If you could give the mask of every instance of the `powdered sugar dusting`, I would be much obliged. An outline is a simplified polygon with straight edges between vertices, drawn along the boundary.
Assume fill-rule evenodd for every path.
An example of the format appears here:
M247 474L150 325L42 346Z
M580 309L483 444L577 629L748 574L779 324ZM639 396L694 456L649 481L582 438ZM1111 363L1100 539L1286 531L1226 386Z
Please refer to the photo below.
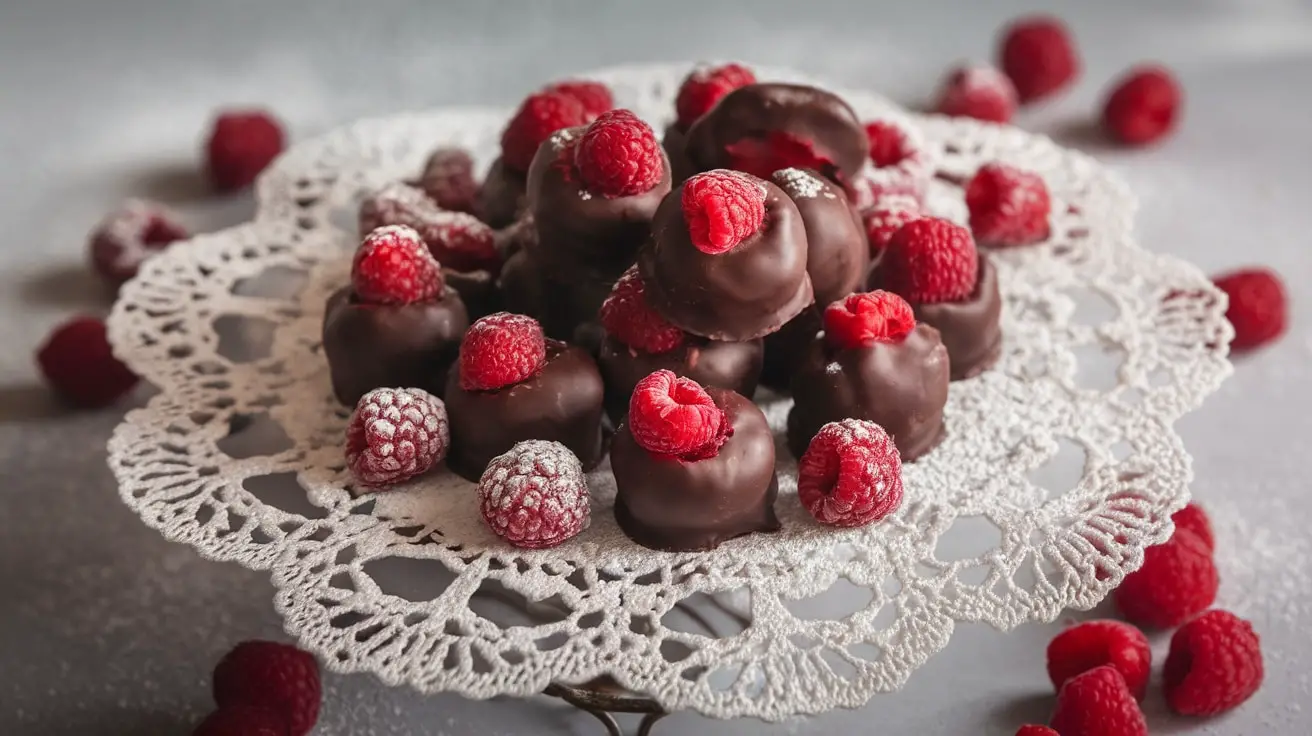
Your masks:
M813 198L820 196L830 199L836 198L832 188L816 176L804 170L795 168L789 168L776 171L771 178L792 198Z
M591 503L586 477L577 456L560 442L530 440L518 443L510 451L493 459L484 472L478 487L480 506L484 520L493 531L517 546L535 548L554 546L579 533L589 525Z

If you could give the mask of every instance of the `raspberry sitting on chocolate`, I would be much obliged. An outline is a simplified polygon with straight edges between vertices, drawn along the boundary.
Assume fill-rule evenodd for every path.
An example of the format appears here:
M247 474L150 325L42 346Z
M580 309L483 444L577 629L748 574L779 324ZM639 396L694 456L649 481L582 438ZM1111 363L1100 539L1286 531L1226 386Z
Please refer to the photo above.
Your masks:
M736 89L756 82L756 78L752 70L743 65L733 63L716 67L702 67L695 69L683 80L676 97L676 125L684 130L713 107L722 97Z
M681 205L693 245L704 253L721 254L731 250L761 230L765 216L765 189L750 179L730 170L714 170L689 178L682 187Z
M1208 608L1215 599L1219 584L1218 574L1208 547L1192 533L1185 530L1177 530L1168 541L1145 550L1143 566L1126 577L1114 593L1116 605L1127 620L1148 627L1169 628L1180 624Z
M1175 713L1192 716L1213 716L1233 709L1249 699L1260 687L1264 678L1264 665L1259 638L1248 621L1222 610L1211 610L1184 625L1173 635L1164 669L1164 688L1168 704Z
M289 736L287 720L280 712L271 709L246 705L234 705L214 710L197 728L191 736Z
M924 217L907 223L893 235L880 263L884 288L898 294L914 304L955 302L967 299L974 293L979 275L979 260L974 241L969 231L947 220L933 217Z
M441 208L446 210L476 214L479 186L474 176L472 156L465 149L450 147L435 149L426 161L418 182L423 191Z
M1045 183L1038 174L994 161L981 167L966 186L965 198L970 214L970 226L976 242L985 246L1004 247L1030 244L1046 239L1049 233L1048 217L1051 207L1049 194Z
M500 312L477 320L470 326L461 345L459 357L460 385L464 390L493 390L521 382L540 371L546 361L545 338L540 324L529 316Z
M345 453L348 467L362 484L375 488L387 487L410 479L426 472L444 457L450 444L450 433L445 406L441 400L425 391L412 388L380 388L368 392L359 400L348 424Z
M671 324L650 306L645 297L641 276L634 267L626 271L617 282L600 309L600 321L608 334L631 348L652 354L664 353L676 349L685 342L685 332Z
M1233 327L1235 334L1230 346L1232 351L1242 352L1266 345L1282 335L1287 328L1288 308L1285 287L1279 276L1267 268L1255 267L1226 273L1214 278L1214 282L1229 298L1226 317Z
M246 641L237 645L216 666L213 673L213 696L220 709L238 706L253 706L276 711L287 719L289 736L305 736L313 729L318 717L322 696L318 665L313 656L290 645L267 641Z
M1080 75L1081 65L1068 29L1060 20L1047 16L1038 15L1019 19L1005 30L999 49L999 65L1013 83L1021 103L1028 103L1052 94L1071 84Z
M510 451L495 458L488 465L479 482L478 493L481 514L490 530L516 547L536 549L554 547L576 535L589 524L590 499L585 475L579 460L567 447L557 442L531 440L517 443Z
M686 461L693 461L716 456L732 429L725 424L725 415L701 386L691 379L679 377L669 370L659 370L638 382L631 397L627 422L634 439L641 447L652 453L673 456Z
M1148 732L1143 713L1120 673L1112 666L1099 666L1072 678L1061 688L1050 724L1061 736L1147 736Z
M1075 625L1058 634L1047 647L1047 671L1055 689L1059 691L1066 681L1093 668L1105 665L1114 667L1123 677L1127 686L1137 699L1142 700L1146 692L1151 666L1151 653L1147 639L1141 631L1126 623L1108 620L1095 620Z
M214 187L221 192L233 191L249 186L258 176L283 150L285 141L281 125L269 112L261 110L235 110L222 113L216 117L205 149L208 173Z
M988 122L1005 123L1011 120L1018 102L1016 90L1009 77L991 66L963 66L950 73L941 87L936 107L938 113L951 116L968 117Z
M401 182L392 182L364 198L360 206L359 223L361 234L366 235L377 228L389 226L407 226L416 232L442 267L459 272L486 271L495 274L500 271L501 259L495 230L468 213L444 210L420 188Z
M575 96L558 92L541 92L531 95L523 101L501 135L502 161L513 170L522 173L527 171L540 145L557 130L586 124L590 119L587 111Z
M899 451L889 434L877 423L856 419L828 423L814 436L798 464L798 493L800 501L820 523L842 527L856 527L878 522L897 510L904 498Z
M601 115L586 128L574 148L574 159L580 176L590 192L609 198L633 196L652 190L661 180L664 174L664 160L660 144L651 128L629 110L612 110Z
M77 317L58 326L37 351L36 358L39 368L49 386L66 401L81 408L99 408L110 405L132 390L139 379L131 370L114 356L103 321L93 317Z
M787 131L771 130L761 137L746 137L725 146L730 162L729 168L751 174L759 178L768 178L776 171L789 168L811 169L831 175L834 170L834 162L818 150L812 141Z
M1104 104L1102 119L1105 130L1119 142L1134 146L1146 145L1162 138L1172 131L1177 124L1182 103L1182 93L1178 83L1167 69L1159 66L1144 66L1133 69L1118 81Z
M135 276L142 262L174 242L188 237L187 229L177 221L176 216L162 205L144 200L129 200L105 217L90 234L88 252L93 269L107 282L114 285L122 284Z
M900 342L915 328L916 320L910 305L901 297L890 292L877 290L872 292L854 294L831 304L825 310L823 317L826 340L836 349L850 349L868 347L878 342Z
M614 108L613 95L608 86L600 82L588 80L567 80L551 84L544 88L542 92L563 94L575 98L582 106L589 121Z
M397 225L378 228L369 233L358 248L353 261L351 279L356 298L365 303L399 305L432 300L442 295L444 284L439 265L418 233L410 227Z
M890 196L877 199L875 205L862 216L872 257L877 256L886 249L894 234L904 225L923 216L920 205L914 197L906 196Z

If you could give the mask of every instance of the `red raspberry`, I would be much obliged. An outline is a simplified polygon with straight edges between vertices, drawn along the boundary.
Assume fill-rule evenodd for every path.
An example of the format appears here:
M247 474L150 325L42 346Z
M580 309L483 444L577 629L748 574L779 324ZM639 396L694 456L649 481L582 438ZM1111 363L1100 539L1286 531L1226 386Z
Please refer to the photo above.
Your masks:
M880 521L899 508L903 498L903 489L900 454L893 440L880 425L864 420L847 419L825 424L812 440L798 462L798 494L801 502L820 523L842 527L856 527Z
M37 363L48 384L66 400L79 407L98 408L110 405L127 393L136 385L138 379L127 366L115 358L108 340L104 321L93 317L78 317L64 323L55 329L39 349L36 356Z
M922 214L920 204L915 198L907 196L888 196L876 200L874 207L865 213L863 217L872 256L882 253L897 230L909 222L920 218Z
M694 175L683 184L681 195L681 205L693 245L703 252L714 255L729 251L761 230L765 216L765 188L762 182L738 172L720 169Z
M290 736L286 719L280 712L266 708L243 705L232 705L219 709L208 716L193 732L193 736Z
M651 128L629 110L612 110L601 115L585 130L574 149L576 165L582 180L590 192L609 198L632 196L649 191L661 181L665 168L661 145Z
M1230 347L1237 352L1249 350L1269 343L1284 333L1287 325L1287 302L1285 288L1279 276L1266 268L1250 268L1224 274L1214 278L1215 285L1228 295L1229 303L1225 315L1234 328L1235 335Z
M450 443L449 425L444 402L420 388L379 388L366 393L358 402L347 427L345 452L348 465L357 479L366 486L381 488L408 480L424 473L444 458Z
M914 154L914 149L905 131L895 123L879 120L865 124L865 132L870 145L870 160L877 168L894 167Z
M732 431L723 411L697 381L679 376L668 370L657 370L637 383L631 396L627 421L631 433L637 444L652 453L675 456L688 462L714 457Z
M936 111L945 115L971 118L1005 124L1011 120L1017 105L1017 92L1010 79L1004 74L991 66L963 66L953 71L946 79L940 91Z
M260 110L236 110L222 113L215 120L206 148L209 177L218 191L231 191L248 187L266 167L281 153L284 147L284 134L280 124L270 113Z
M1072 40L1065 25L1057 19L1045 16L1031 16L1016 21L1005 30L999 52L1000 67L1013 82L1021 103L1027 103L1049 95L1070 84L1080 73L1080 61L1077 57Z
M464 337L459 353L460 385L465 390L493 390L521 382L539 372L546 363L545 338L541 325L531 317L505 312L498 312L479 319L471 325Z
M310 732L318 718L321 700L321 688L318 665L313 656L291 645L267 641L241 642L217 664L213 673L213 696L220 709L240 705L254 706L275 710L288 719L288 736L304 736Z
M376 228L365 237L354 257L351 278L356 297L366 304L407 304L435 299L443 293L444 284L439 265L418 233L412 228L400 224Z
M613 96L611 90L604 84L600 82L587 80L567 80L546 86L542 92L563 94L575 98L582 106L589 121L614 108Z
M853 349L871 346L879 342L901 342L915 328L916 320L911 307L903 298L890 292L877 290L871 292L853 294L828 306L822 316L827 342L836 349Z
M462 148L447 147L434 150L427 160L419 180L420 187L441 209L475 214L479 188L473 172L474 163L470 154Z
M967 185L965 198L970 214L970 226L977 243L987 246L1003 247L1028 244L1047 239L1049 232L1048 217L1051 207L1049 194L1043 179L1037 174L994 161L981 167Z
M486 270L494 273L499 272L501 261L496 245L496 233L479 219L467 213L443 210L422 190L402 182L393 182L376 191L361 203L359 218L360 229L363 236L381 227L400 225L413 229L424 242L440 266L463 272Z
M714 107L724 96L741 87L756 83L756 78L752 70L743 65L731 63L720 67L702 67L695 69L683 80L676 97L677 126L686 130L694 122Z
M1215 599L1219 583L1218 575L1208 547L1189 531L1178 530L1167 542L1145 550L1143 565L1140 569L1128 575L1114 593L1117 606L1126 619L1143 626L1165 628L1177 626L1210 606Z
M479 482L478 492L483 519L492 531L515 546L534 549L553 547L576 535L589 524L590 496L580 461L568 448L558 442L531 440L518 443L510 451L495 458L489 463Z
M1114 667L1122 676L1131 692L1140 700L1144 697L1150 673L1151 653L1147 639L1141 631L1126 623L1108 620L1087 621L1067 629L1056 636L1047 647L1047 671L1055 689L1059 691L1066 681L1093 668L1105 665Z
M1057 732L1047 726L1037 725L1022 725L1016 733L1016 736L1061 736Z
M102 220L91 234L88 249L93 269L108 282L116 285L125 282L135 276L142 262L175 241L189 237L186 228L179 224L173 214L161 205L143 200L129 200Z
M1133 69L1119 80L1104 105L1102 120L1105 130L1122 143L1136 146L1151 143L1163 137L1175 127L1182 101L1182 93L1178 84L1169 71L1159 66L1142 66Z
M724 147L730 158L730 168L767 180L775 171L788 168L810 169L826 174L835 168L832 160L817 151L812 142L789 132L771 130L762 137L746 137Z
M1178 714L1194 716L1213 716L1232 709L1243 703L1259 689L1264 678L1264 667L1259 638L1249 622L1223 610L1211 610L1181 627L1172 637L1164 669L1164 688L1168 704Z
M1204 544L1209 551L1213 551L1215 546L1213 530L1208 516L1199 504L1192 502L1171 516L1172 520L1178 532L1182 530L1193 534Z
M1063 736L1147 736L1147 726L1142 712L1120 673L1112 666L1099 666L1068 680L1059 692L1057 704L1049 725Z
M652 355L671 351L683 344L686 333L671 324L650 306L645 297L644 285L636 267L631 267L622 275L600 308L600 320L607 333L629 347Z
M974 242L969 231L947 220L933 217L924 217L906 224L895 233L884 253L879 267L883 277L883 287L900 295L913 304L954 302L968 299L974 292L978 276L978 256Z
M511 169L520 172L526 172L541 144L556 130L587 124L589 117L584 107L576 97L558 92L538 92L525 99L503 132L501 139L503 163Z

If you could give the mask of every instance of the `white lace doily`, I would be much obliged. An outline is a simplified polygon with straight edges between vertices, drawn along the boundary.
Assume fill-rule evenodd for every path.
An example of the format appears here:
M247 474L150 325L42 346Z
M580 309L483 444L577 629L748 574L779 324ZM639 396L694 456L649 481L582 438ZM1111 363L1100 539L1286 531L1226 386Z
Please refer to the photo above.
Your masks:
M916 668L947 644L957 621L982 621L1002 629L1094 605L1170 531L1169 514L1187 502L1190 460L1171 425L1217 387L1229 371L1224 297L1194 267L1141 249L1131 238L1134 197L1092 159L1022 131L968 121L909 116L869 93L842 92L863 117L897 115L920 129L940 164L929 209L961 220L960 182L986 161L1004 160L1042 173L1053 195L1052 237L1044 244L994 254L1005 299L1003 357L995 371L951 386L945 443L905 470L906 503L884 524L854 531L822 528L798 505L792 461L781 464L780 533L751 535L704 554L654 553L620 534L610 511L614 487L604 467L589 478L595 498L591 528L556 550L522 551L501 543L482 526L473 487L443 472L391 492L356 498L347 492L341 447L346 410L334 402L319 341L323 299L347 278L358 197L363 190L416 173L428 152L439 144L466 146L487 166L508 111L470 107L366 121L294 148L260 181L256 222L172 247L123 290L109 325L118 354L161 391L119 426L108 449L123 499L147 524L211 557L270 571L288 631L335 669L374 672L388 682L479 697L540 693L551 682L580 683L605 674L672 709L771 719L862 705L877 692L896 690ZM663 126L685 66L624 68L590 76L610 82L620 104ZM781 430L788 401L765 402L772 425Z

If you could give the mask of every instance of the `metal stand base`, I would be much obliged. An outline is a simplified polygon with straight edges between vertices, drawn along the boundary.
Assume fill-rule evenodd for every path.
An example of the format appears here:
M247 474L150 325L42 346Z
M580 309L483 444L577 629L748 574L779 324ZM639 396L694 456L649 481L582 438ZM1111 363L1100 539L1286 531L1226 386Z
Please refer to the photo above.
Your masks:
M580 687L554 684L547 687L543 694L556 697L575 707L588 713L601 722L609 736L625 736L613 713L643 714L635 736L650 736L655 723L669 714L653 700L626 693L604 677Z

